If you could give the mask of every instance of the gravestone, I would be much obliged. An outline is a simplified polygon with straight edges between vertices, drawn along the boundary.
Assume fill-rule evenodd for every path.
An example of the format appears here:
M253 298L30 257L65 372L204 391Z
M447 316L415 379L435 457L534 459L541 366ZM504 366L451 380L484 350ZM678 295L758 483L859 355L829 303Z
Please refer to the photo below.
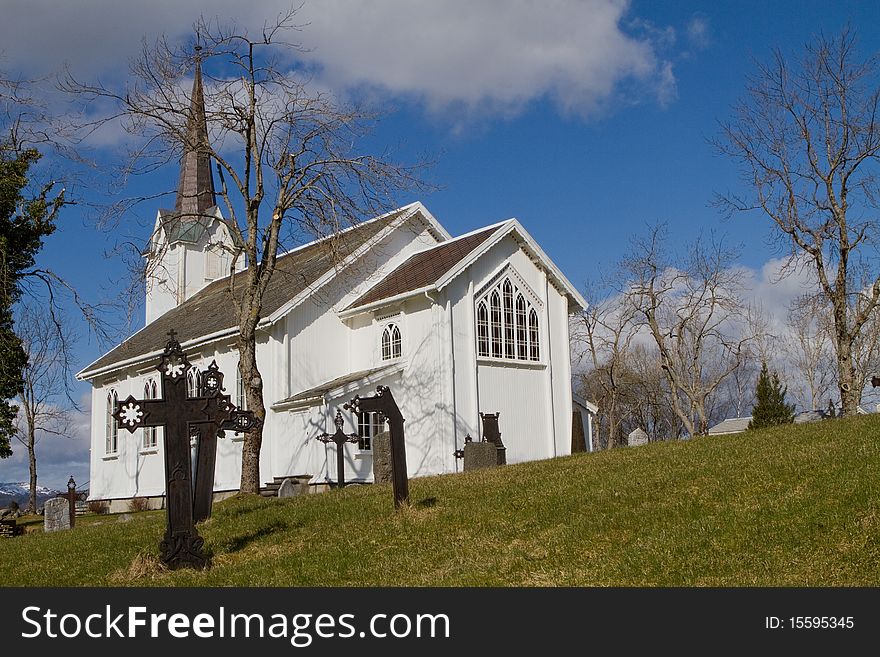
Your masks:
M373 437L371 442L373 463L373 471L374 483L390 483L392 479L391 437L389 432L385 431Z
M635 428L628 436L627 442L628 446L640 446L648 444L648 435L645 431L640 428Z
M499 451L495 444L490 442L475 442L471 441L465 443L463 451L464 461L464 471L468 471L478 469L490 467L497 467L499 464Z
M571 450L572 454L588 451L584 427L583 416L579 410L575 407L572 417L572 427Z
M336 446L337 468L337 487L342 489L345 485L344 476L344 459L345 453L343 448L346 443L351 443L358 442L359 438L358 434L345 434L343 430L344 426L344 419L342 418L341 411L337 410L334 422L337 431L333 434L324 433L316 437L317 440L326 443L333 442Z
M278 490L277 497L282 498L286 498L298 496L302 494L302 487L299 480L292 478L285 478L282 482Z
M405 445L405 432L404 428L405 420L388 386L378 386L376 396L362 398L358 395L343 407L347 410L351 410L356 413L367 412L378 412L383 421L388 421L390 433L392 476L392 483L394 502L396 508L409 503L409 492Z
M480 412L480 417L482 422L483 430L482 436L483 442L487 442L494 445L497 450L497 458L496 465L506 465L506 447L502 442L499 424L500 413L491 414Z
M248 433L262 422L252 412L239 410L223 392L223 374L213 361L203 375L201 395L190 397L187 391L187 374L191 366L172 330L157 367L161 374L159 398L138 400L131 396L117 403L113 416L120 425L132 434L145 427L164 427L166 510L166 532L160 544L160 561L172 570L181 567L204 568L209 563L202 549L204 542L195 528L195 522L209 517L211 509L216 439L225 430ZM200 431L204 459L200 457L193 477L190 437L196 428Z
M71 525L70 520L69 503L67 499L63 498L53 498L46 500L44 507L44 532L52 532L62 530L70 529Z

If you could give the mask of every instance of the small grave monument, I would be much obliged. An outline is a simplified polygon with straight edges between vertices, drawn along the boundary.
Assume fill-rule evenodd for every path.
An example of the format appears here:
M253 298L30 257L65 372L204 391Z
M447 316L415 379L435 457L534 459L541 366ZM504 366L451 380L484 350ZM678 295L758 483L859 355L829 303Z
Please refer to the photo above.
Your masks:
M391 440L389 431L383 431L372 437L371 442L373 475L374 479L374 483L392 483L392 475Z
M640 446L648 444L648 434L642 429L637 427L628 435L627 442L628 446Z
M241 411L232 404L229 395L222 394L223 374L213 361L203 377L202 394L196 397L189 397L186 388L187 373L191 366L172 330L157 368L161 374L159 399L138 400L131 396L119 402L113 416L130 434L144 427L164 427L165 445L166 512L167 526L164 538L160 544L160 559L169 568L189 567L204 568L208 562L202 551L203 539L199 536L194 523L210 514L217 436L224 430L247 432L256 427L260 421L249 411ZM192 482L191 448L190 435L196 427L205 442L201 446L195 477L196 485Z
M76 488L76 483L72 475L71 475L67 483L67 493L61 493L56 496L58 498L63 498L68 500L69 508L69 527L74 529L76 517L76 503L79 501L85 501L89 495L84 492L77 493Z
M395 508L409 502L408 481L405 446L404 419L390 390L387 386L378 386L376 396L363 398L356 396L343 408L357 412L377 412L381 414L380 418L389 423L391 450L392 482Z
M337 468L337 487L341 489L345 486L344 475L344 450L343 448L346 443L358 442L359 438L358 434L345 434L343 430L344 422L341 411L337 410L336 416L334 420L334 424L336 428L336 432L332 434L323 433L315 438L324 443L334 442L336 446Z
M57 497L45 501L44 507L44 531L46 533L63 530L70 529L72 525L71 524L70 505L67 500L62 497Z

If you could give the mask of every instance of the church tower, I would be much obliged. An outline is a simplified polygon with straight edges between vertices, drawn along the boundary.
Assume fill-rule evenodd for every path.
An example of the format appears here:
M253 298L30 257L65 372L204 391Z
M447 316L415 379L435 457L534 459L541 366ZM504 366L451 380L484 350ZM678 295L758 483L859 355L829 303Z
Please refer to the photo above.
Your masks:
M200 56L201 47L197 45L195 71L174 209L158 211L155 227L148 247L142 254L146 259L146 324L150 323L198 292L212 281L229 275L233 256L238 248L216 202L212 173Z

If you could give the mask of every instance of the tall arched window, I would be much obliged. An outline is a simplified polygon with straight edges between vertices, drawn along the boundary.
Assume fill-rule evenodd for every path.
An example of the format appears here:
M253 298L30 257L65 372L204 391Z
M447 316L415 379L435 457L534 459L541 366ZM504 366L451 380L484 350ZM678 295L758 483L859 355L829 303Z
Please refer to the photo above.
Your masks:
M491 318L490 323L492 343L492 356L496 358L501 358L503 354L503 348L502 344L503 340L502 324L500 296L497 290L491 294L490 299Z
M526 302L522 294L518 294L516 300L516 331L517 353L517 358L521 360L528 360L528 344L527 321Z
M401 356L401 333L397 324L389 323L383 330L381 342L381 348L382 360L392 360Z
M108 455L115 455L118 451L118 423L113 415L118 398L117 392L111 389L107 396L106 422L105 429L105 453Z
M147 427L143 429L143 449L155 449L158 442L157 435L158 427ZM144 389L144 399L158 399L158 388L155 380L150 379L145 382Z
M504 357L510 359L516 358L515 330L514 317L514 299L513 286L508 278L503 284L503 309L504 331Z
M200 391L201 387L200 382L200 374L198 370L195 366L191 366L187 374L187 395L190 397L196 397L200 396Z
M477 352L480 357L527 361L540 361L540 337L539 316L535 308L540 302L524 283L517 283L518 279L509 274L503 276L499 275L497 282L491 283L479 293L476 299L476 322Z
M484 357L490 356L489 337L489 323L487 307L485 301L479 303L477 313L478 354L479 356Z
M539 331L538 316L535 310L533 308L529 314L529 334L530 360L536 361L540 360Z

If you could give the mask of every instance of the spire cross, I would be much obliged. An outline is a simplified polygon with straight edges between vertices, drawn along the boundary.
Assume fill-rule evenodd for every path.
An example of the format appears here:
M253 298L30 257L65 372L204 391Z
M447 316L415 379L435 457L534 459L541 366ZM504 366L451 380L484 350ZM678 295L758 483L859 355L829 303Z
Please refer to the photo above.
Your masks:
M324 443L335 442L337 449L337 485L340 489L344 487L344 452L343 447L345 443L351 442L352 443L357 442L360 438L358 434L344 434L344 420L340 411L338 409L334 421L336 432L332 434L323 433L315 438Z

